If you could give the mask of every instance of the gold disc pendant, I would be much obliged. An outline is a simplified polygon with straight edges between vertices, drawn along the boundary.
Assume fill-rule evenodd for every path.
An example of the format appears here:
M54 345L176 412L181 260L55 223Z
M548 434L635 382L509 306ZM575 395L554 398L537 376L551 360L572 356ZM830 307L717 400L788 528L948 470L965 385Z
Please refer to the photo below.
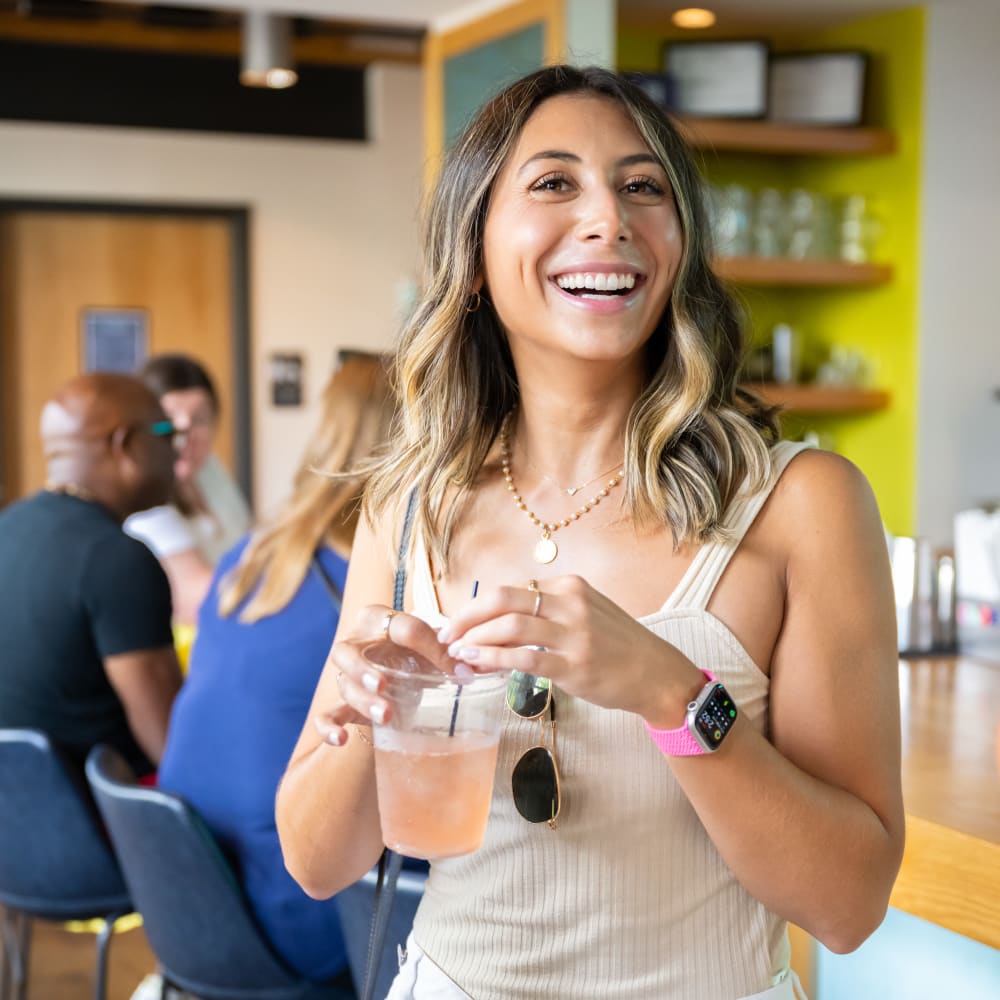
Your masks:
M551 563L558 556L558 549L555 541L551 538L550 534L547 530L536 544L534 551L534 558L538 563L545 564Z

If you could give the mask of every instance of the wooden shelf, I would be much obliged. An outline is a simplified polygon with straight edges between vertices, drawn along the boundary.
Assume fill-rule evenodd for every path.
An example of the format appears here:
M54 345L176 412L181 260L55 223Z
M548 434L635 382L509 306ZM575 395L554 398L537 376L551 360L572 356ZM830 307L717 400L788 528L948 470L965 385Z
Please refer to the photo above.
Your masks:
M778 155L826 155L837 156L882 155L893 153L897 147L894 133L884 129L869 127L823 127L753 120L702 118L677 116L673 119L690 145L695 148L718 151L759 153Z
M714 263L714 270L719 277L733 282L756 285L797 286L873 286L889 282L892 277L891 265L866 263L862 264L836 260L806 260L748 257L719 257Z
M768 383L747 383L745 387L769 403L782 406L785 412L800 414L838 413L843 414L872 412L886 408L891 400L887 391L873 389L845 388L833 386L803 385Z

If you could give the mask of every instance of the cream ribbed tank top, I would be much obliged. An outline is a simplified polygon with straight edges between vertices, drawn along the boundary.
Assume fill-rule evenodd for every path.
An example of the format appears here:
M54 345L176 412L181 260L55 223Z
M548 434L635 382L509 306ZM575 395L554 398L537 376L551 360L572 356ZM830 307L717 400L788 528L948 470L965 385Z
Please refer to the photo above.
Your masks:
M483 847L474 854L433 862L414 926L414 938L430 959L475 1000L574 998L677 1000L735 1000L767 989L788 967L786 924L747 893L730 873L637 714L604 709L557 691L558 757L564 800L557 830L527 822L516 812L511 793L511 774L518 757L538 740L539 722L507 717L501 739L493 799ZM772 476L765 491L735 500L725 520L733 535L723 543L704 544L663 608L639 621L719 678L734 697L746 721L762 732L767 732L769 681L728 628L705 609L717 582L787 463L804 447L783 441L772 448ZM443 623L424 546L417 545L412 568L413 612L436 627Z

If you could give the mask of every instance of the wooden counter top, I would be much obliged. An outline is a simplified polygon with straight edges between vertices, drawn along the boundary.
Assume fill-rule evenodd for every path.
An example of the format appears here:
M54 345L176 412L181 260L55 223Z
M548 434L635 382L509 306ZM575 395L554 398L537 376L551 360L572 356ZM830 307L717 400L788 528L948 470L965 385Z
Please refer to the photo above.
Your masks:
M967 656L902 660L899 669L902 719L903 787L907 821L907 843L902 867L890 904L1000 950L1000 775L997 760L997 741L1000 724L1000 664Z

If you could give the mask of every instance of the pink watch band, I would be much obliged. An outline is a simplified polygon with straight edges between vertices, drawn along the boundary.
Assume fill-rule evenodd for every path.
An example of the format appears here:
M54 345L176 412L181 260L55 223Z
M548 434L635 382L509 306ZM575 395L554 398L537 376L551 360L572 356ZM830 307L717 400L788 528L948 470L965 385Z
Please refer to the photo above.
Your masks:
M683 725L674 729L664 730L656 729L645 723L646 728L656 746L667 756L688 756L706 754L705 750L696 740L690 731L686 721ZM716 683L716 677L707 670L702 670L708 684Z

